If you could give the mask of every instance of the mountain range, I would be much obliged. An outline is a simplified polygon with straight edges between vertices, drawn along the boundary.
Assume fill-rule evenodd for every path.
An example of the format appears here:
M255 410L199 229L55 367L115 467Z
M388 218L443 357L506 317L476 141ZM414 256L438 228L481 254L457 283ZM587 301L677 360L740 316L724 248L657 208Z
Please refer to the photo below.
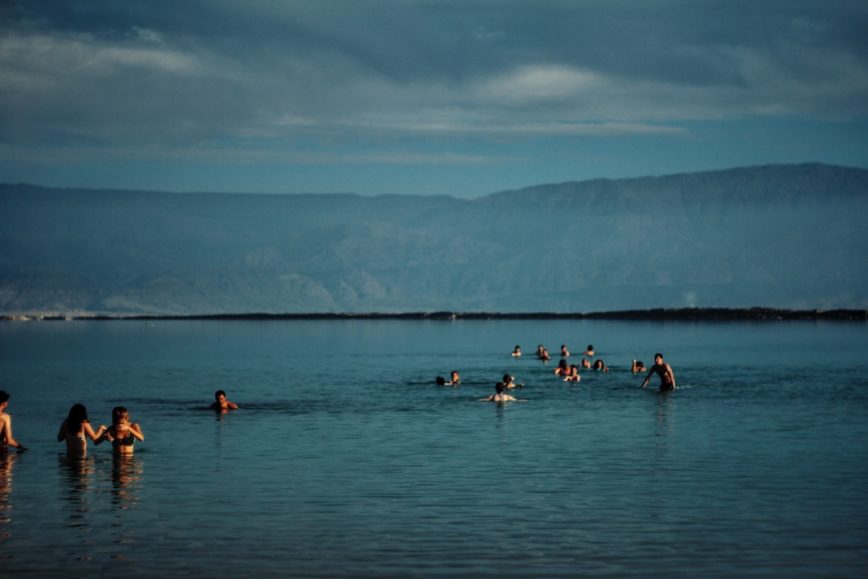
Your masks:
M323 194L256 195L44 188L26 184L0 184L0 313L179 315L235 313L460 311L538 312L585 312L624 309L683 307L868 308L868 170L819 164L759 166L708 172L616 180L604 179L537 186L466 199L442 196Z

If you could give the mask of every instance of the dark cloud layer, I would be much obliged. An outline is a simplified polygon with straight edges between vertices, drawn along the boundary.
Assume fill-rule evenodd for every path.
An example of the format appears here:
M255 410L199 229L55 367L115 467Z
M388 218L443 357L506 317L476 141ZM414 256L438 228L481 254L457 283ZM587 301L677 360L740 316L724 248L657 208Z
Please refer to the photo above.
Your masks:
M860 1L778 1L418 2L116 2L112 1L42 2L9 2L0 7L0 160L20 162L52 152L70 159L107 152L126 159L223 159L235 162L304 164L314 159L328 164L362 158L399 160L399 150L413 163L427 156L445 164L516 158L497 145L505 139L532 140L684 135L690 123L722 123L747 119L867 124L868 108L868 11Z

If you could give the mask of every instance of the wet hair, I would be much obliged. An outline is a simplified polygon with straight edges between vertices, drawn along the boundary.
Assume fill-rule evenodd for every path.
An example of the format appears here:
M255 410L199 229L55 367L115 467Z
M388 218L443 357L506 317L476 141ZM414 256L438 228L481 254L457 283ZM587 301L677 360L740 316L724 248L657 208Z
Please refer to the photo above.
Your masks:
M214 395L216 401L217 400L218 400L221 395L225 397L226 395L225 391L221 390L217 390Z
M437 376L435 379L435 383L440 386L441 386L445 385L446 381L445 380L442 376Z
M507 384L513 380L512 376L508 374L504 374L502 379L504 384Z
M502 382L498 382L495 387L496 391L498 394L503 392L505 387L504 383Z
M654 357L655 359L659 357L659 358L663 359L663 354L658 352L659 353L655 353Z
M589 344L586 349L586 351L593 351L594 349L593 345L591 344Z
M0 390L0 404L1 404L8 401L10 397L9 394L4 391Z
M129 415L128 410L124 407L119 406L113 408L112 413L112 424L116 426L123 420L128 420Z
M84 405L77 403L72 406L68 414L66 425L67 430L71 433L76 433L80 431L83 423L88 421L87 411Z

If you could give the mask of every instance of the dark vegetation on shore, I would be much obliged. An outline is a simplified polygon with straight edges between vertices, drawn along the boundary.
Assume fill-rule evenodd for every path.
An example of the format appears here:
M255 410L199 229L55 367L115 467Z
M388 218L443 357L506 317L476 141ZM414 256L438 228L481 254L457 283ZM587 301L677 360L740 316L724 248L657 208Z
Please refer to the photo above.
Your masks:
M289 320L501 320L517 319L538 320L572 319L678 321L763 321L808 320L868 321L868 310L850 309L818 310L796 310L756 307L752 308L683 308L669 309L665 308L582 313L531 312L521 313L481 312L453 312L447 311L390 313L248 313L199 315L145 316L55 316L23 317L3 316L2 320L31 319L47 321L80 320L85 321L117 321L202 320L225 321L233 320L250 321Z

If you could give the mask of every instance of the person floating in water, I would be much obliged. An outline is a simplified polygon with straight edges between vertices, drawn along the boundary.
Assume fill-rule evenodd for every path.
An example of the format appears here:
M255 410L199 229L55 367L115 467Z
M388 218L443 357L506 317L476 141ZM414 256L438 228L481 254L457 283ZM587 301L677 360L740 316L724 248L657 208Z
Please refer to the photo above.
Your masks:
M87 450L87 437L98 444L107 430L106 426L100 425L97 431L94 431L88 420L87 411L83 404L75 404L71 408L66 419L61 424L57 437L57 442L66 441L67 453L69 457L85 457Z
M517 384L514 379L514 377L508 374L504 374L502 380L503 385L507 389L524 388L524 384Z
M228 412L228 410L234 410L238 409L238 405L232 401L228 400L225 391L221 390L217 390L215 393L215 401L210 405L210 409L219 412Z
M584 355L591 357L595 356L594 346L591 344L589 344L586 349L584 353Z
M10 395L4 391L0 390L0 452L5 452L9 446L15 448L20 452L28 450L23 445L14 438L12 427L12 419L10 415L5 412L9 403Z
M565 358L570 356L570 352L565 344L562 344L561 348L560 349L560 353L561 357Z
M517 399L504 391L506 386L502 382L498 382L495 387L496 393L484 398L478 400L481 401L494 402L501 403L511 401L516 401Z
M642 361L633 359L631 366L631 372L634 374L640 373L647 372L647 369Z
M565 358L561 358L558 365L554 370L554 374L560 376L564 377L568 373L569 369L567 362Z
M579 373L579 369L577 365L574 364L569 366L567 373L564 376L563 381L568 382L578 382L582 380Z
M598 359L593 363L593 368L595 371L607 373L609 372L609 368L607 367L602 359Z
M655 362L642 383L641 388L646 387L652 375L656 373L660 378L660 385L659 389L661 392L672 391L676 389L676 383L674 373L670 365L664 361L662 353L656 353L654 357Z
M103 436L103 437L95 441L97 445L104 439L112 442L113 450L115 454L126 455L134 453L134 444L136 440L144 442L144 437L142 433L141 428L137 423L131 423L129 419L129 413L127 409L119 406L112 409L112 425Z
M520 346L516 345L512 353L511 354L512 357L516 357L517 358L522 356L522 352Z
M590 369L591 367L591 363L589 359L585 358L584 357L581 361L581 367L585 369Z

